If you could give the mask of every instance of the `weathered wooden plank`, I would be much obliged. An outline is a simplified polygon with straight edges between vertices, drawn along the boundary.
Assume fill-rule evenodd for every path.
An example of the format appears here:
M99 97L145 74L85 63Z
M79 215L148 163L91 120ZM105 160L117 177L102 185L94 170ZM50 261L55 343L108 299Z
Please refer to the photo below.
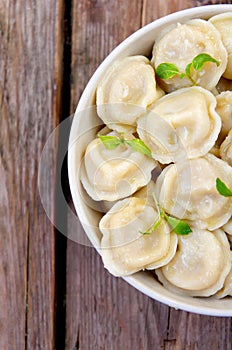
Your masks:
M72 58L71 113L75 110L76 105L87 82L97 67L107 55L115 47L124 39L141 26L142 0L136 1L99 1L101 0L88 1L80 0L82 1L73 0L72 45ZM130 12L130 18L127 17Z
M55 252L54 247L55 241L54 228L46 216L41 204L37 188L38 168L41 153L46 140L58 121L58 113L60 100L59 91L61 72L60 67L61 37L58 28L61 24L61 1L52 0L36 2L29 2L25 0L13 1L8 0L0 2L0 108L1 112L0 143L1 156L0 161L0 176L1 180L0 193L1 234L0 253L0 349L52 349L54 345L55 285L54 275L55 269ZM46 170L47 176L43 185L46 190L46 200L54 206L56 143L50 153L49 163Z
M155 1L144 0L143 4L143 11L142 24L144 25L149 23L155 20L156 19L171 13L195 6L191 0L182 0L184 1L177 0Z
M128 285L123 280L112 277L104 269L100 258L93 248L86 247L68 240L67 250L66 341L66 349L136 349L210 349L223 348L228 349L231 343L230 324L230 319L201 316L175 310L150 299L140 293ZM75 111L76 104L87 82L96 68L110 51L120 42L135 30L159 17L178 10L200 5L200 1L183 0L129 1L98 1L74 0L73 5L72 58L71 85L71 113ZM82 232L82 228L69 215L68 222L68 230L70 235ZM212 337L211 326L215 331ZM221 328L225 330L220 333Z
M198 315L181 311L177 311L172 309L171 308L169 333L167 345L167 349L179 349L183 348L188 349L223 349L230 350L232 345L231 322L231 318L224 318L205 316Z

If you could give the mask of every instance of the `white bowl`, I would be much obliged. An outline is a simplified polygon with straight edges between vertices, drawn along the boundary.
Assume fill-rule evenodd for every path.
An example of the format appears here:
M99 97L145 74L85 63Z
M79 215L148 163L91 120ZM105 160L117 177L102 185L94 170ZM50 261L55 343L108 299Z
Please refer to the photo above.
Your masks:
M98 212L94 210L95 203L90 200L83 190L80 183L79 172L79 168L87 145L94 137L97 128L101 122L97 116L94 108L96 87L110 65L116 60L125 56L138 54L149 55L151 51L154 41L161 31L174 23L179 22L181 23L193 18L200 18L207 19L212 16L223 12L232 11L232 5L212 5L193 8L177 12L159 19L149 24L137 31L125 40L109 54L93 75L85 89L79 102L75 113L70 134L68 158L68 169L71 192L76 211L87 235L94 247L98 250L101 235L98 228L98 223L101 216ZM156 300L176 308L196 313L217 316L232 316L232 303L231 298L227 298L220 300L212 298L196 298L185 296L179 296L165 289L151 274L144 272L140 272L131 276L124 278L127 282L145 294Z

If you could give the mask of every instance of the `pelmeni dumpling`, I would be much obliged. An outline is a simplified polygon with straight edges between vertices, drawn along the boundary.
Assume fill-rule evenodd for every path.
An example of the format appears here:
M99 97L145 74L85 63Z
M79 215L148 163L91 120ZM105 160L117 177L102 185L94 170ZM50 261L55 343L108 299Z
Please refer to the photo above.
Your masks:
M186 236L178 236L178 249L173 259L167 264L156 271L156 272L161 283L168 289L182 295L199 296L210 296L214 294L222 288L226 278L230 271L231 266L230 247L226 235L222 230L216 230L212 232L205 230L193 229L193 232Z
M95 138L88 146L86 150L81 169L81 181L85 189L91 198L97 201L103 200L114 201L128 196L132 194L142 187L148 184L151 179L151 171L156 167L157 163L154 159L133 150L128 145L120 145L114 149L107 149L102 141L98 138ZM124 135L124 139L133 139L132 134ZM118 136L118 133L112 133L111 136Z
M131 56L122 59L113 64L105 74L103 79L98 86L96 94L97 112L100 117L109 128L120 132L124 132L130 130L135 130L136 121L138 117L145 113L147 107L160 97L164 95L164 92L157 86L153 67L150 65L150 61L145 56Z
M146 199L134 197L130 197L117 202L105 216L100 220L99 227L103 235L101 243L101 255L105 266L114 276L124 276L129 275L143 269L150 268L154 268L162 266L172 259L176 251L177 245L177 237L175 233L170 233L170 229L167 223L163 220L156 230L149 234L141 234L147 232L158 219L159 215L155 207L148 203Z
M176 65L181 73L184 72L187 65L192 62L193 58L202 53L207 53L221 64L218 67L215 63L209 62L205 63L202 70L193 73L193 77L197 84L211 91L215 87L226 68L227 62L227 52L222 42L220 34L214 26L207 21L199 19L194 19L184 24L177 24L177 26L164 35L154 46L153 51L152 63L156 69L161 63L172 63ZM182 79L177 75L167 80L162 80L161 86L165 91L169 92L179 88L194 85L189 79L185 78Z
M222 226L230 219L232 212L232 197L225 197L219 194L216 188L216 178L219 178L228 185L232 189L232 169L227 163L211 154L208 154L203 157L170 165L166 167L156 181L156 197L162 208L168 213L178 218L192 221L193 224L200 229L206 229L213 230Z
M232 127L232 91L225 91L216 96L217 105L216 107L216 111L219 115L221 117L222 125L221 130L219 136L218 142L221 143L225 138L228 134L230 130Z
M157 101L149 112L138 120L138 126L137 131L140 137L151 150L153 157L162 163L166 163L175 162L179 159L188 158L192 159L206 154L213 146L219 134L221 126L221 119L215 110L216 104L216 99L214 95L205 89L198 87L191 87L177 90L163 97Z
M217 292L216 297L220 299L225 297L228 296L232 296L232 266L231 264L231 268L229 273L226 278L222 289ZM232 261L232 251L231 254L231 263Z
M221 158L225 161L230 165L232 166L232 129L231 129L228 135L223 142L220 147L220 154Z
M229 12L217 15L216 15L210 18L209 22L211 22L221 34L222 41L228 53L228 61L226 69L224 73L223 72L223 76L229 79L232 79L232 12Z

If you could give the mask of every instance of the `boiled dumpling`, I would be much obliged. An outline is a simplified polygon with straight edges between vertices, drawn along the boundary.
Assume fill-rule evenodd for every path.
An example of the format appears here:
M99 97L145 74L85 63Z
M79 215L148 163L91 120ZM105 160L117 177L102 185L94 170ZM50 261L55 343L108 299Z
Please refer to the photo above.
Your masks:
M227 163L222 160L217 158L211 154L209 154L203 157L167 166L158 178L156 184L156 196L158 201L165 211L174 216L181 219L191 220L198 228L213 230L222 226L230 219L232 212L232 197L225 197L219 194L216 188L216 178L220 178L230 188L232 188L232 169Z
M149 234L142 234L142 232L147 232L158 219L159 215L156 208L147 202L144 198L130 197L117 202L105 216L100 220L99 228L103 235L101 243L101 255L105 266L114 276L122 276L129 275L142 269L161 266L171 260L176 251L177 243L177 237L175 233L171 233L168 224L163 220L156 230Z
M222 41L228 53L228 61L226 69L223 75L225 78L232 79L232 12L227 12L229 13L225 13L213 16L209 21L213 24L220 33L222 38Z
M184 24L177 24L177 26L164 35L154 46L153 51L152 63L156 69L161 63L173 63L178 67L181 73L184 72L187 65L192 62L193 58L199 54L206 53L221 63L219 66L211 62L205 63L202 70L194 73L194 78L196 84L208 89L211 90L216 86L220 78L224 72L227 64L227 52L223 44L219 33L212 24L207 21L199 19L194 19ZM181 79L178 75L174 77L166 80L161 80L162 84L161 86L165 91L169 92L179 88L194 85L188 78Z
M217 230L212 232L205 230L193 229L193 232L186 236L178 236L178 249L176 254L172 260L166 265L156 271L159 279L167 289L183 295L198 296L210 296L214 294L223 287L226 278L230 271L231 266L230 249L226 234L221 230Z
M138 119L138 126L137 131L140 137L151 150L153 157L162 163L166 163L175 162L179 159L188 158L195 158L206 154L213 146L219 134L221 126L221 121L219 115L215 112L216 103L216 99L214 95L208 91L200 87L192 87L180 89L165 96L158 100L153 106L150 112Z
M114 201L128 196L132 194L142 187L148 184L151 179L151 171L156 167L157 162L147 156L133 150L128 145L120 145L114 149L107 149L103 143L99 138L95 138L88 146L85 153L81 169L81 181L85 189L91 198L97 201L103 200ZM124 139L133 139L132 134L124 135ZM109 135L119 136L116 132Z
M218 142L221 143L225 138L228 134L230 130L232 127L232 91L226 91L216 96L217 105L216 107L216 111L219 115L221 118L222 123L222 127L219 135L219 139Z
M103 79L98 86L96 94L97 112L100 117L109 128L120 132L124 132L130 130L135 130L136 121L138 117L145 113L147 107L164 94L164 92L157 86L155 78L154 70L147 58L143 56L131 56L120 60L113 64L106 73Z
M232 166L232 129L231 129L228 135L221 145L220 148L220 152L221 158L225 161L230 165Z

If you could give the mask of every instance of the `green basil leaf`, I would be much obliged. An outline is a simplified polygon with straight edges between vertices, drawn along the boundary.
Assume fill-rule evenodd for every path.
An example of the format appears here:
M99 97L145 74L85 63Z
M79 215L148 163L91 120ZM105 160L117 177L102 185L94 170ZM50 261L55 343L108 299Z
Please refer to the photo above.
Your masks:
M161 63L156 69L156 74L159 78L163 79L167 79L171 78L176 75L180 73L178 68L175 64L169 63Z
M216 188L219 193L223 196L225 197L229 197L232 196L232 192L220 178L217 178L216 181Z
M150 235L152 233L149 231L144 231L146 232L140 231L139 232L140 234L145 235Z
M181 78L179 79L182 79L186 77L186 74L185 73L181 73L179 77Z
M169 225L170 225L174 232L180 235L187 235L192 232L191 228L190 227L187 223L183 221L170 216L166 214L165 213L165 218Z
M116 136L100 135L98 133L98 136L103 143L106 148L110 150L115 149L121 142L121 140Z
M151 151L148 146L146 146L144 142L142 140L135 138L131 140L125 140L125 143L129 145L133 150L145 155L149 156L151 159L152 155Z
M192 64L193 63L189 63L186 67L185 70L186 75L189 77L191 73L190 72Z
M208 54L204 53L203 53L201 54L200 54L195 57L194 58L192 62L194 69L198 71L201 70L204 64L204 63L208 62L212 62L216 64L218 67L220 64L220 62L215 59Z

